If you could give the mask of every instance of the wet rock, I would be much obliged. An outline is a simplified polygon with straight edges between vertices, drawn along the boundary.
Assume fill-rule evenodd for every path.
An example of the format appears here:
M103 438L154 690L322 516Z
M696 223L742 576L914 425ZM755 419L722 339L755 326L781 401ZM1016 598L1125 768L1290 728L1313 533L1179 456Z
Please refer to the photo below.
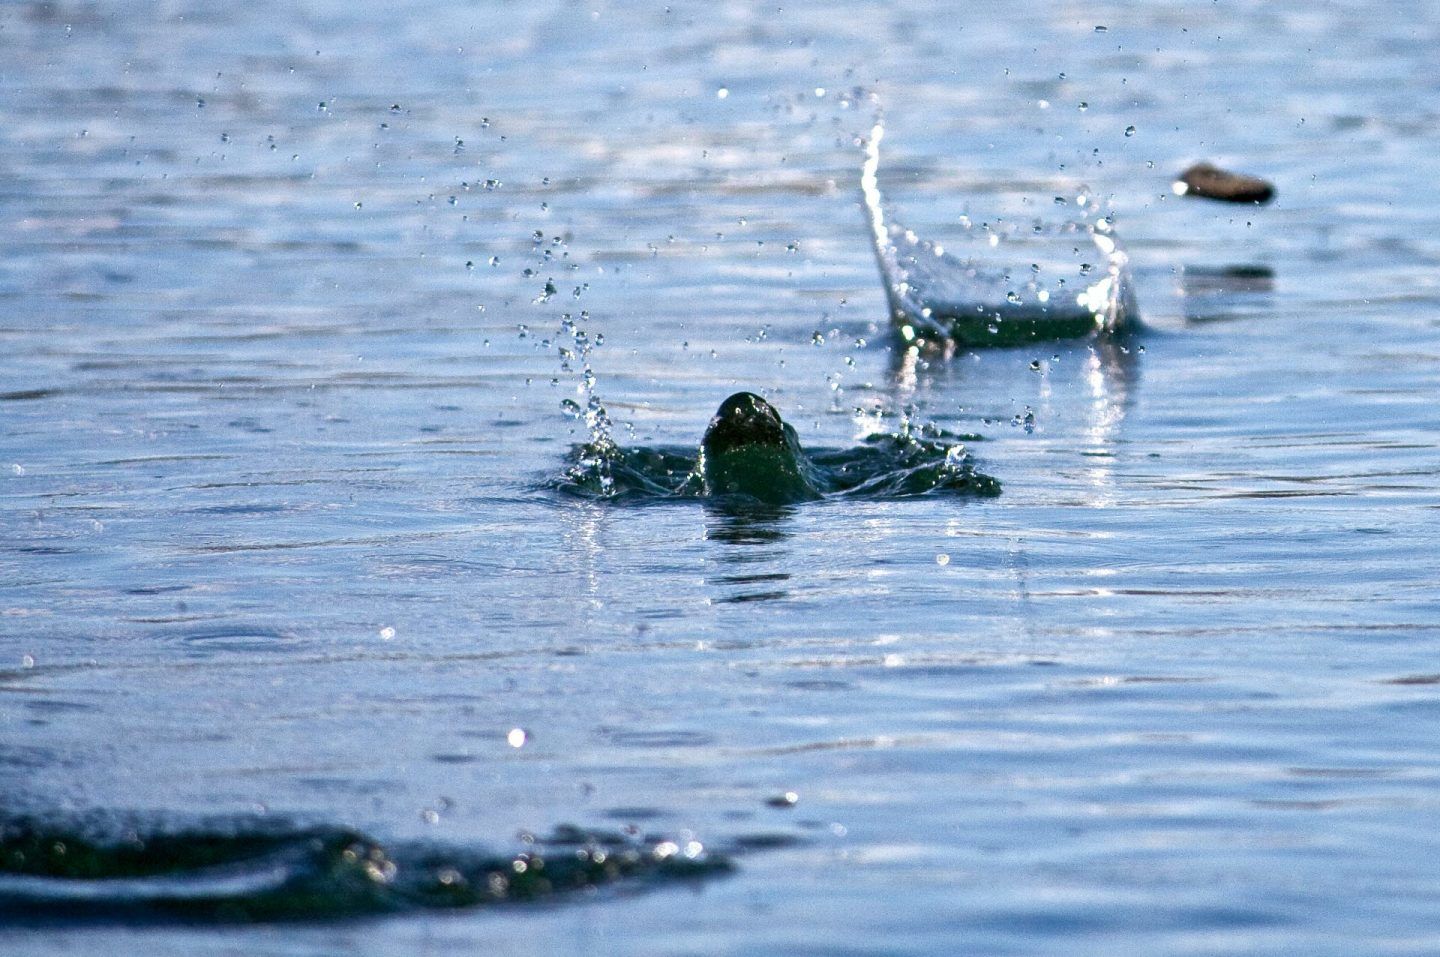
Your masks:
M1190 167L1183 172L1174 184L1174 190L1178 195L1193 196L1228 202L1264 204L1270 202L1276 193L1274 187L1270 182L1255 176L1227 171L1206 162L1201 162Z

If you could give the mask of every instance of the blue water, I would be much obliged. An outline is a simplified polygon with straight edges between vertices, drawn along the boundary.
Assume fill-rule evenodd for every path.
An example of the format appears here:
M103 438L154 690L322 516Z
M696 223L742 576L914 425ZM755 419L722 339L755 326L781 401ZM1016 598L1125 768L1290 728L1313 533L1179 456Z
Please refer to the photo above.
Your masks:
M636 954L1430 954L1440 951L1440 688L1439 511L1440 263L1434 10L1273 2L953 5L930 3L641 4L61 3L0 6L0 785L5 814L71 828L131 817L160 835L273 820L358 833L398 852L429 845L498 860L567 825L722 855L726 872L700 881L618 881L553 900L375 918L218 925L65 913L43 925L0 918L0 952L287 955L610 952ZM1137 338L914 354L893 336L858 186L875 94L886 115L880 182L901 223L938 242L968 218L1051 216L1083 186L1113 208L1146 331ZM910 421L986 438L968 447L999 498L837 499L751 516L691 503L629 509L553 491L586 427L561 407L587 398L566 315L591 338L594 385L623 447L693 447L720 399L744 388L775 402L807 447L842 448ZM1170 180L1201 158L1273 179L1279 198L1264 209L1175 197Z

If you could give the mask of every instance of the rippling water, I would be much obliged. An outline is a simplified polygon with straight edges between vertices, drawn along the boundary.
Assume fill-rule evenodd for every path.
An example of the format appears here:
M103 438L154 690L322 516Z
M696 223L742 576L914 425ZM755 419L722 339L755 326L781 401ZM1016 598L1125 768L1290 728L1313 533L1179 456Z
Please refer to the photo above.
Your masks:
M416 4L112 3L0 6L0 470L0 776L6 824L109 848L93 821L143 820L132 839L161 850L223 818L251 841L289 820L301 835L354 835L405 863L423 846L499 868L534 834L618 835L641 849L696 847L734 865L716 880L623 879L537 904L260 926L137 919L102 885L99 906L52 913L42 931L0 915L4 953L598 953L1431 954L1440 940L1440 801L1435 396L1440 377L1436 18L1372 3L1067 4ZM1146 331L1134 339L918 353L894 339L858 186L874 93L885 108L884 193L907 228L944 244L964 221L1035 216L1085 186L1114 213ZM1004 488L998 498L835 499L753 514L691 504L627 509L549 492L588 430L561 407L586 400L585 364L621 447L694 447L718 401L743 388L775 401L807 447L846 449L905 420L984 437L975 452ZM1201 158L1273 179L1279 198L1262 209L1174 196L1174 174ZM201 894L212 874L180 878L179 894ZM26 878L9 860L0 893Z

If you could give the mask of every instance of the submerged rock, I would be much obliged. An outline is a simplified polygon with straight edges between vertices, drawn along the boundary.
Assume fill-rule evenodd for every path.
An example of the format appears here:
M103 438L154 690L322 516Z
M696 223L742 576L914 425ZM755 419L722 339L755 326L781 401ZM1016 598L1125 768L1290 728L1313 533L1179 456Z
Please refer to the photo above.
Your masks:
M1255 176L1227 171L1206 162L1200 162L1183 171L1173 186L1177 195L1194 196L1227 202L1264 204L1270 202L1276 193L1274 187L1270 182Z

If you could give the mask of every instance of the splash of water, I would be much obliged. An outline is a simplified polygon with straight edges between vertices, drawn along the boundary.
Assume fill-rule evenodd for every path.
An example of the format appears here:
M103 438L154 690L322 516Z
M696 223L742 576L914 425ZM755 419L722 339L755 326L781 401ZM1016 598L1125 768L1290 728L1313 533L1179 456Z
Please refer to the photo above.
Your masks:
M18 819L0 822L0 921L218 922L332 920L341 917L548 900L613 884L648 885L718 876L733 868L728 857L691 839L633 838L563 826L545 838L527 836L514 854L490 854L467 848L381 843L363 834L334 826L302 827L268 819L225 819L174 831L161 827Z
M851 449L806 449L806 474L813 480L814 494L804 498L847 498L882 499L933 496L968 497L994 497L1001 493L1000 481L978 470L966 443L980 440L978 436L953 434L931 427L912 426L907 423L900 432L873 434ZM660 447L614 448L606 463L605 481L597 474L593 453L585 446L578 446L571 451L571 467L550 488L581 498L636 504L708 499L701 471L703 460L698 447ZM738 500L744 496L720 496Z
M1001 345L1118 332L1139 322L1127 257L1113 229L1113 219L1086 190L1072 197L1077 216L1054 222L1038 218L1028 223L1008 221L978 222L962 217L957 242L949 249L939 242L925 239L888 218L877 180L884 121L878 116L865 145L866 156L861 175L861 192L892 318L902 338L916 344ZM1071 205L1071 198L1057 196L1057 204Z
M612 465L617 449L613 436L613 423L596 389L597 380L591 361L593 350L603 344L603 335L596 333L593 337L584 324L590 320L589 311L581 310L578 321L568 312L561 317L560 335L571 344L560 348L561 369L574 374L578 363L578 379L576 390L580 400L568 399L562 400L562 409L571 416L584 421L589 437L582 447L585 451L577 466L590 474L604 492L608 493L613 487Z

